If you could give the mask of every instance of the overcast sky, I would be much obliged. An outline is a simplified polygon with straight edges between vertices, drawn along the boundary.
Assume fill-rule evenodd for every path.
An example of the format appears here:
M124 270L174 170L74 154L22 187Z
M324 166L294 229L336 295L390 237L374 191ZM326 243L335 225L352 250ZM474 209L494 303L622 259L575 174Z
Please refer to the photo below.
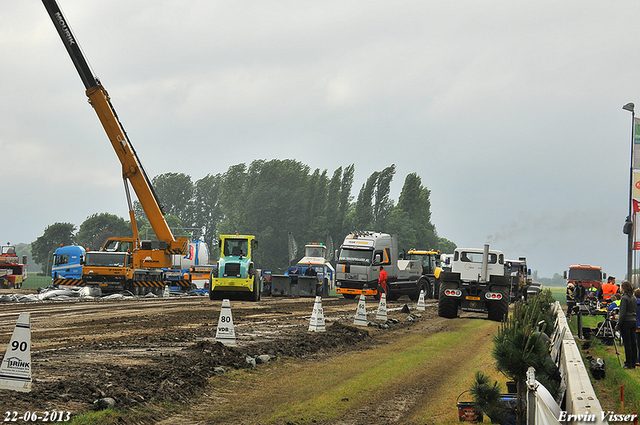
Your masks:
M431 191L432 219L439 235L463 247L480 247L487 242L510 258L527 257L531 268L547 278L578 262L601 265L606 272L622 279L626 269L626 237L621 231L628 209L631 129L631 114L621 109L626 102L640 102L640 2L634 1L351 1L200 1L58 0L96 76L102 80L149 176L170 172L189 174L195 180L256 159L294 159L332 174L337 167L355 164L354 197L368 176L394 163L397 167L392 195L396 202L406 175L416 171ZM80 224L93 213L107 212L128 218L120 165L92 108L88 105L83 86L41 1L3 1L0 25L0 137L1 181L0 242L31 243L56 221Z

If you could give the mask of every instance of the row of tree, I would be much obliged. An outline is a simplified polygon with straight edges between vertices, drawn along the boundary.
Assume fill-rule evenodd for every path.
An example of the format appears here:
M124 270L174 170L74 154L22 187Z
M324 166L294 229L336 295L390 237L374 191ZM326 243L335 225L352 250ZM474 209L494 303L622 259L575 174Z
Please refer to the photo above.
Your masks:
M434 248L446 253L452 253L456 245L447 239L438 237L435 227L431 222L430 193L417 173L407 174L397 204L390 197L390 188L395 172L395 165L372 173L360 189L356 200L351 195L355 169L354 165L337 168L330 177L326 170L315 169L292 159L280 160L255 160L250 165L240 164L231 166L225 173L206 176L194 182L189 175L181 173L165 173L152 178L152 182L168 223L177 235L204 240L212 249L212 260L217 259L217 238L219 234L239 233L255 235L260 244L255 256L259 267L282 272L290 263L288 241L289 233L300 243L335 241L337 246L349 232L355 230L372 230L398 234L400 249L419 248ZM50 271L50 260L53 250L61 244L77 244L97 250L109 236L128 236L132 234L130 223L122 218L106 213L91 215L78 229L72 223L56 223L48 227L42 236L32 243L32 254L35 261ZM136 200L134 209L141 237L151 239L155 237L140 205Z

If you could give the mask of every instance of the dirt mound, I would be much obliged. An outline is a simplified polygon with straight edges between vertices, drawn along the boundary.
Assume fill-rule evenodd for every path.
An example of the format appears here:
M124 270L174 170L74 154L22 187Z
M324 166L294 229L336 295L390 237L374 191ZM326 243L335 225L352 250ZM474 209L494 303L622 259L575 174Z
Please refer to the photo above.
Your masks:
M300 358L364 346L363 342L370 342L371 338L368 330L335 322L327 326L327 332L311 333L299 328L291 331L278 340L253 342L242 348L230 347L211 340L201 340L181 349L170 352L155 353L153 349L148 349L150 358L133 364L96 363L89 365L70 366L68 373L62 379L50 380L34 380L33 391L25 394L17 394L12 397L11 406L24 405L25 409L40 404L42 400L47 400L58 410L66 403L73 403L67 408L77 412L91 409L95 400L105 397L115 398L117 408L126 408L150 401L168 401L186 403L206 387L209 378L220 372L220 367L238 369L251 367L246 358L267 354L272 358L285 357ZM140 339L141 344L149 339L172 341L184 338L183 331L178 331L176 335L166 335L156 338ZM91 356L96 347L92 345L75 350L74 356Z

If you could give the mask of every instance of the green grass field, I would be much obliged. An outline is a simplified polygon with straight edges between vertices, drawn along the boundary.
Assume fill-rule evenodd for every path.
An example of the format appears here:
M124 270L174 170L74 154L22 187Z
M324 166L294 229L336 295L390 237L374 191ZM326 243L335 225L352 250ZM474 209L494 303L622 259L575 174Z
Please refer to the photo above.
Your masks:
M23 282L22 289L36 289L40 287L44 287L51 286L51 276L40 276L36 273L28 273L27 280Z

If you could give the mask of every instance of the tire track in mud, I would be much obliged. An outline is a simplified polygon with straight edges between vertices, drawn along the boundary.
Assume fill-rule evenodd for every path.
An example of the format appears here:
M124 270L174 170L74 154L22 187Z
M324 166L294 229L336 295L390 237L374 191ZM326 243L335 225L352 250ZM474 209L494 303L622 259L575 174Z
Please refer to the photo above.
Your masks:
M211 345L214 338L221 302L195 297L156 299L41 302L3 305L0 333L0 347L6 347L20 311L31 312L32 336L33 392L16 394L0 389L6 409L19 411L56 409L70 410L75 415L92 409L94 399L115 394L118 407L125 408L146 403L156 396L181 403L189 402L203 386L202 380L213 375L212 369L221 361L210 352L231 356L225 361L233 363L241 351L226 353ZM251 346L264 344L276 354L293 347L300 359L315 353L313 344L306 340L317 337L306 332L315 299L289 299L267 298L258 303L231 302L236 325L239 350L246 352ZM343 323L352 320L358 303L340 298L330 298L322 301L326 316L336 318ZM333 347L333 341L326 341L326 347Z
M428 410L434 399L438 399L443 389L449 382L450 375L446 371L451 370L457 371L465 369L470 357L465 353L461 352L461 346L455 345L431 358L427 368L416 370L410 378L394 385L392 394L386 393L381 397L358 410L356 415L352 413L330 425L380 425L396 423L408 424L413 423L413 418L417 415ZM470 347L481 347L488 343L492 342L493 332L488 332L484 331L472 333L470 338L464 340L464 345ZM465 321L458 319L443 319L438 317L431 320L442 323L441 331L450 332L459 332ZM497 329L498 324L494 323L489 329ZM414 423L425 423L423 420Z

